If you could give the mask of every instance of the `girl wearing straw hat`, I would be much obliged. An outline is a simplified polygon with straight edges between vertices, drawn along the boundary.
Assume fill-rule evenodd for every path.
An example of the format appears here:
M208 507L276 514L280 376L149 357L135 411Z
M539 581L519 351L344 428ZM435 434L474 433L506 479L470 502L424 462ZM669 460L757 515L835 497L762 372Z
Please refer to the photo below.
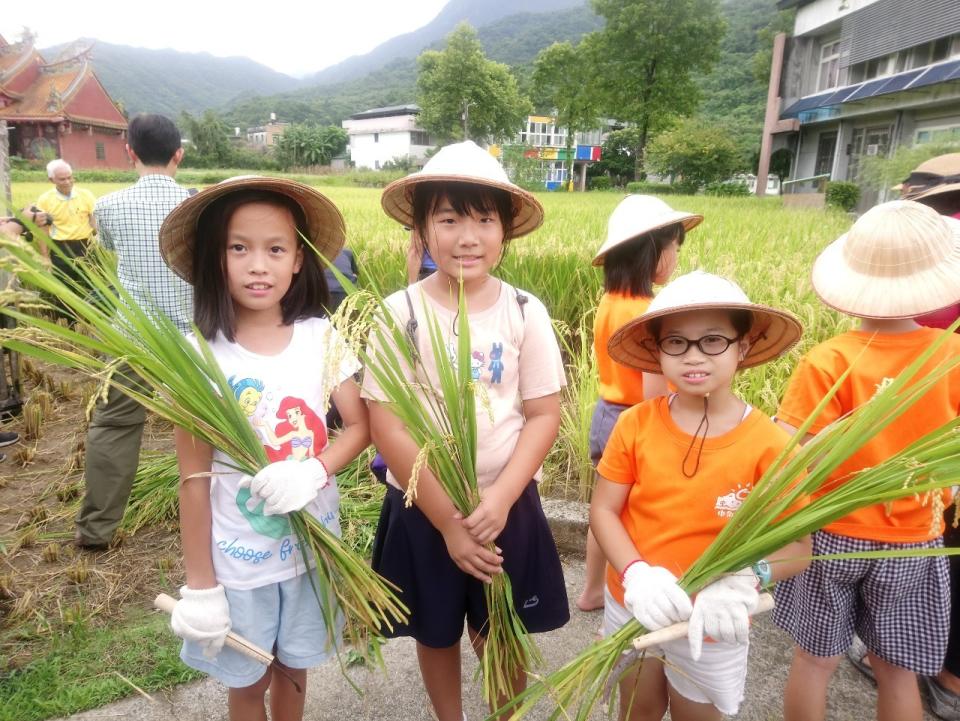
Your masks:
M311 418L310 427L297 435L301 453L266 466L252 478L235 471L236 462L177 427L175 436L180 473L180 521L186 581L171 617L172 628L185 642L180 656L187 665L211 675L228 686L229 718L266 718L265 697L268 688L273 718L302 719L307 670L334 654L338 640L328 633L326 618L338 617L337 609L322 609L308 567L286 514L302 508L339 536L339 496L333 474L352 461L369 443L367 412L353 377L360 364L349 352L336 353L344 345L324 316L328 295L322 266L303 238L332 262L344 243L345 229L339 209L317 190L292 180L247 176L223 181L187 199L169 214L160 231L160 251L171 269L194 287L194 321L226 378L241 378L257 392L243 412L256 427L258 404L295 422L294 416ZM272 649L280 669L268 668L223 644L231 629L262 648ZM323 417L329 388L345 423L335 442L327 443Z
M593 346L597 362L600 397L595 407L590 428L590 454L594 467L599 460L616 419L623 410L646 399L665 394L667 389L660 376L645 373L612 361L607 352L607 344L612 334L624 324L645 312L653 295L653 284L666 284L676 267L678 254L687 232L699 224L704 216L675 210L657 197L641 195L629 195L621 201L610 216L606 240L594 257L593 265L603 267L604 289L595 317ZM585 612L603 607L605 562L592 532L588 530L586 549L586 584L576 603Z
M877 389L908 366L944 331L919 326L913 318L960 301L960 223L916 202L901 200L876 206L862 216L847 233L825 249L814 263L812 283L824 304L861 320L858 328L821 343L802 358L790 380L777 415L780 425L793 433L815 409L835 382L847 373L838 392L810 427L813 434L871 399ZM878 688L877 718L917 721L923 716L915 674L937 675L946 649L950 594L946 559L935 556L897 559L846 560L814 562L806 572L777 587L774 620L794 637L796 645L785 696L785 719L824 719L828 682L856 633L867 647ZM898 549L939 548L942 544L944 505L950 502L949 491L864 508L813 533L814 555ZM843 464L828 482L841 484L863 468L876 465L957 416L960 405L960 369L955 368L933 385L924 397ZM953 335L917 376L960 354L960 337Z
M801 571L808 563L797 559L809 555L809 540L795 542L763 561L707 585L692 602L676 580L704 552L790 439L766 416L736 396L731 387L737 370L768 362L786 351L800 338L801 324L789 313L752 303L733 281L698 271L678 278L661 290L643 315L616 331L609 343L610 358L643 372L662 374L677 392L639 403L620 414L597 468L598 480L590 508L590 525L608 562L604 617L604 632L610 636L633 617L650 631L690 619L689 639L664 643L620 681L621 719L659 719L669 710L673 721L700 721L735 714L743 697L747 667L749 616L759 600L759 587ZM716 642L702 643L706 634Z
M387 215L410 228L425 245L438 268L435 273L385 301L403 324L415 319L420 330L430 328L427 311L438 320L445 342L454 341L461 279L469 318L472 357L479 361L476 378L489 402L477 404L477 476L483 500L468 518L457 518L455 506L426 467L419 472L415 505L404 509L404 491L419 451L403 424L391 411L371 373L363 379L363 396L370 399L371 433L388 466L388 486L374 544L373 567L402 590L401 598L410 610L410 623L394 633L414 637L423 681L439 721L459 721L462 717L460 643L464 622L478 655L483 654L488 614L481 585L503 569L511 578L515 609L529 632L543 632L560 627L570 618L559 557L540 504L536 481L544 458L558 432L560 420L559 394L565 382L562 360L548 313L540 301L491 275L509 241L534 231L543 221L543 209L535 197L511 183L496 159L470 141L443 147L420 171L387 186L381 200ZM430 386L440 388L429 338L413 332L410 341L419 349L417 375L425 374ZM518 692L526 684L522 675L512 681ZM494 540L499 554L484 547Z

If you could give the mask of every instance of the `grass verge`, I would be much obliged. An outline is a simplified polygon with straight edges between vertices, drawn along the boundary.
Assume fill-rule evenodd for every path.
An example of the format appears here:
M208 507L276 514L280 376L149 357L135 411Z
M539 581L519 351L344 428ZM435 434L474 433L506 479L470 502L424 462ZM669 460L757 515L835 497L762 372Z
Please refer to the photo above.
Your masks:
M0 721L39 721L91 709L128 696L132 690L131 683L148 693L203 677L179 660L180 641L170 632L167 617L136 610L119 622L105 627L93 628L83 621L76 622L64 635L52 640L48 652L22 668L0 676Z

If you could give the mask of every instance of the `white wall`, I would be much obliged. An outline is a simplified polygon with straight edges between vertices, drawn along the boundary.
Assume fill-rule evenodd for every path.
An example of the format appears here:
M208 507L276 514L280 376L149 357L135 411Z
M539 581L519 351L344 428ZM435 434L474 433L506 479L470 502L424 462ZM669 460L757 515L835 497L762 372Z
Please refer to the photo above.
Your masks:
M351 134L349 138L349 148L351 160L357 168L375 169L383 166L384 163L394 158L411 155L413 147L419 148L422 146L410 146L410 132L405 130L397 132L379 132L375 139L375 133Z
M799 36L812 31L872 4L878 0L846 0L842 3L838 0L815 0L815 1L798 9L795 20L794 35Z

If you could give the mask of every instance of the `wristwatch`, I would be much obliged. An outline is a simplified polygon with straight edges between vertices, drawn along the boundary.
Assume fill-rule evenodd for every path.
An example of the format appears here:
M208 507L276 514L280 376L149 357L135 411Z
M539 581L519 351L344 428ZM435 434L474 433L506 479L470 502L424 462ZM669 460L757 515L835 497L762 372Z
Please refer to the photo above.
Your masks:
M757 577L760 587L763 588L767 587L772 584L772 571L769 561L762 559L752 565L751 568Z

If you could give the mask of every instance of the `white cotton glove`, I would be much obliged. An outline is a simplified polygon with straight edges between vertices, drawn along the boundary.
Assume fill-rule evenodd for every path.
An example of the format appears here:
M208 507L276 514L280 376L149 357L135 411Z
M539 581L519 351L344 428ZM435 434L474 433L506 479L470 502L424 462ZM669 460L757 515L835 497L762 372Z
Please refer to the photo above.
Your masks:
M266 516L284 514L301 509L316 498L320 490L330 482L324 466L317 458L309 458L302 461L294 460L286 460L272 463L261 470L252 478L245 476L240 481L240 488L250 488L251 497L246 506L258 505L261 500L265 503L263 512Z
M692 610L690 598L678 585L676 577L666 569L639 561L629 566L625 572L623 581L625 606L648 631L654 631L689 618Z
M203 589L192 589L186 586L181 587L180 592L181 598L174 607L171 617L171 627L175 634L182 639L195 642L201 646L206 657L213 658L220 652L231 627L229 609L223 586L219 584L213 588Z
M718 641L729 643L746 644L749 638L750 615L756 610L759 600L758 580L751 568L746 568L734 574L724 576L705 587L696 596L693 609L689 622L688 637L692 659L698 660L702 650L703 636L708 635Z

